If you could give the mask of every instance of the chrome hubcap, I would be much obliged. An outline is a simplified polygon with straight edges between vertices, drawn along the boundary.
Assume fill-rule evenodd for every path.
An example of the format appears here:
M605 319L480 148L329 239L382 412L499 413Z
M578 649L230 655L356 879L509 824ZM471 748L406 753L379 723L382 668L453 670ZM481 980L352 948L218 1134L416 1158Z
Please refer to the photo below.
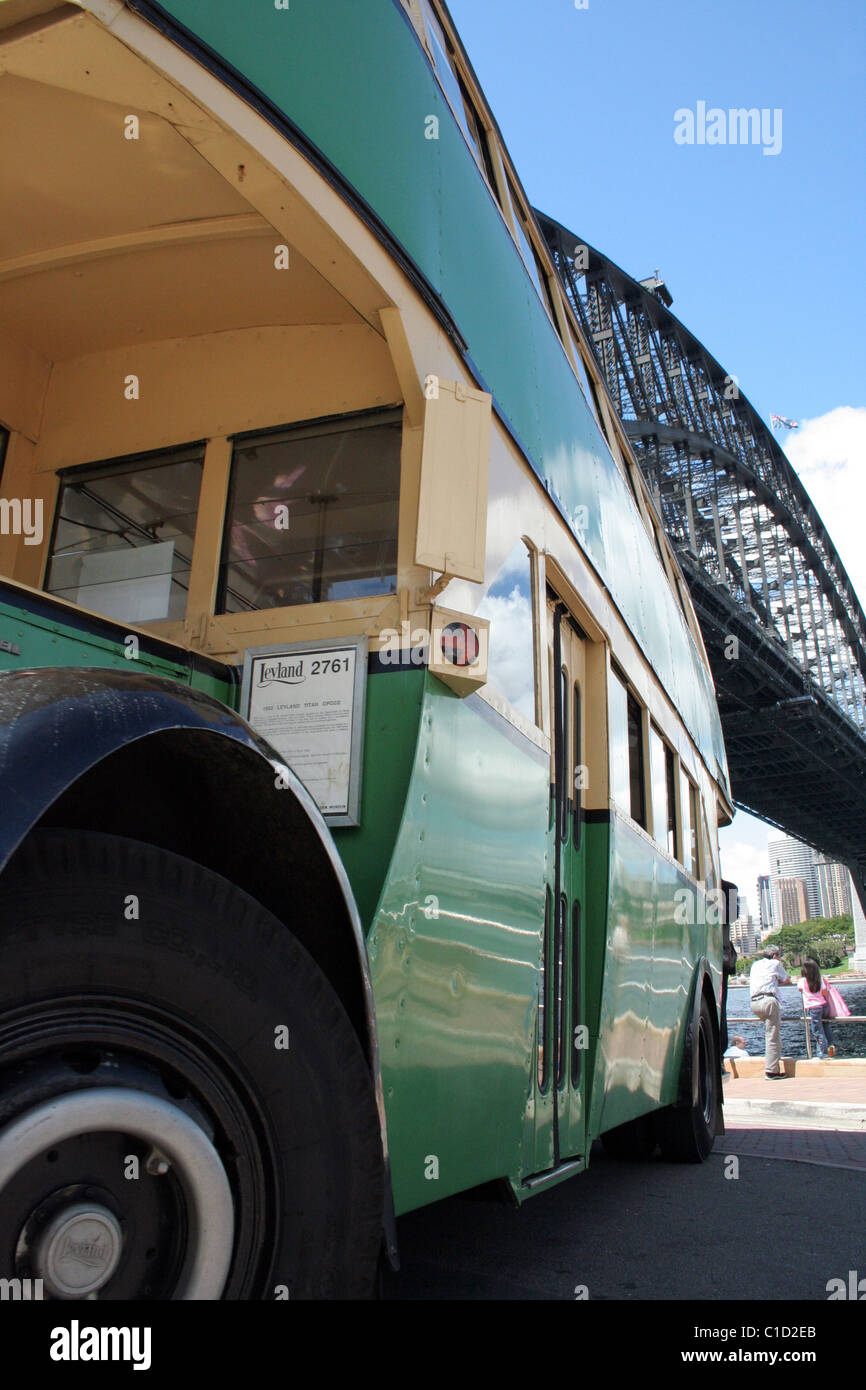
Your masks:
M95 1292L108 1282L116 1269L122 1253L123 1239L120 1224L112 1212L97 1203L78 1203L70 1206L58 1213L45 1230L39 1242L34 1262L38 1277L43 1278L46 1288L53 1297L61 1299L81 1298Z
M129 1088L106 1087L67 1093L29 1110L0 1132L0 1193L32 1161L54 1146L81 1135L103 1132L126 1135L150 1145L150 1154L138 1181L163 1181L171 1171L183 1194L188 1219L189 1237L185 1262L174 1298L186 1300L220 1299L228 1275L234 1239L234 1208L230 1186L219 1155L204 1130L181 1108L155 1095ZM117 1216L101 1203L93 1199L63 1204L40 1233L33 1252L33 1265L54 1298L73 1299L95 1296L109 1283L124 1254L124 1232Z

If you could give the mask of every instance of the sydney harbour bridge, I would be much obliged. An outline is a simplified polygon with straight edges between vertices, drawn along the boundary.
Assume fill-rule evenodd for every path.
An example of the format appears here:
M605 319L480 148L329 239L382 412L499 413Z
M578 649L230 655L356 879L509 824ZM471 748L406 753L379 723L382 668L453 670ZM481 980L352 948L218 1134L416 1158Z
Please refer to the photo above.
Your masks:
M560 224L536 211L565 289L621 418L688 583L714 675L727 750L733 797L739 806L849 866L866 909L866 617L824 524L782 449L732 377L670 311L671 296L656 278L639 283Z

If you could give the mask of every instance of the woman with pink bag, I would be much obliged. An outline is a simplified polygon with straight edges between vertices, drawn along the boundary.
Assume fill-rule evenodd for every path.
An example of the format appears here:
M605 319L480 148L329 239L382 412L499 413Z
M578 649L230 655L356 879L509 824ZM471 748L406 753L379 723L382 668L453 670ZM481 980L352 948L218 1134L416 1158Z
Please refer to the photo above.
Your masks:
M835 1053L834 1037L833 1030L828 1020L832 1015L830 1000L830 987L826 979L822 977L817 962L811 958L804 961L801 970L801 977L796 984L803 994L804 1007L808 1012L812 1038L819 1058L826 1056L833 1057Z

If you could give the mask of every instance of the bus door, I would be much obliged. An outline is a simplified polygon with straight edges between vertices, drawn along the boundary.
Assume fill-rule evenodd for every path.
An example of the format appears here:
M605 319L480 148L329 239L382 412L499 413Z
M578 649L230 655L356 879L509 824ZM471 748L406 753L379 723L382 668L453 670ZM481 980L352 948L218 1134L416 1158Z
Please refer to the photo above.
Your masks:
M585 1151L584 1093L586 1033L582 993L584 960L583 929L586 881L584 828L586 712L586 638L562 602L549 592L547 608L548 663L550 672L552 742L547 904L544 946L539 993L536 1075L533 1088L535 1093L535 1169L540 1172Z

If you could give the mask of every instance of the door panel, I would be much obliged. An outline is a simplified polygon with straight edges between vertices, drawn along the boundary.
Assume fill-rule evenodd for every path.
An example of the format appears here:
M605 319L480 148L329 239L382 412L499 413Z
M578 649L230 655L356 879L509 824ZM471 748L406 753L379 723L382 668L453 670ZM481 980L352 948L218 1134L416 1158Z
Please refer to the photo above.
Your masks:
M547 607L547 640L552 712L551 805L549 824L548 903L538 1019L538 1063L533 1085L535 1117L535 1165L538 1172L585 1152L584 1103L585 1069L582 1064L586 1041L582 988L584 957L582 927L585 893L585 838L583 828L585 775L585 721L586 639L562 603L550 595Z

